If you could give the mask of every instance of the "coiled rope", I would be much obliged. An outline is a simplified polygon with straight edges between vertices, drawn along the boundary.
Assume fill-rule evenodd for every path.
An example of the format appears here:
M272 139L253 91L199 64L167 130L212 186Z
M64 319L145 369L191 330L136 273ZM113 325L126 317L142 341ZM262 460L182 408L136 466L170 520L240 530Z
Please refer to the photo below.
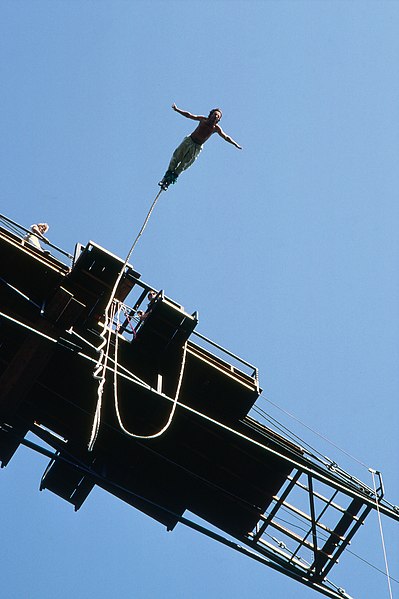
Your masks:
M97 438L100 426L101 418L101 412L103 391L106 380L106 372L108 364L111 335L111 326L109 328L109 333L106 339L103 334L101 344L96 349L100 354L93 372L93 378L98 380L97 397L97 403L92 428L90 439L88 447L90 452L91 451ZM111 324L112 324L115 314L115 304L112 304L111 313ZM106 346L106 351L102 350L104 346Z

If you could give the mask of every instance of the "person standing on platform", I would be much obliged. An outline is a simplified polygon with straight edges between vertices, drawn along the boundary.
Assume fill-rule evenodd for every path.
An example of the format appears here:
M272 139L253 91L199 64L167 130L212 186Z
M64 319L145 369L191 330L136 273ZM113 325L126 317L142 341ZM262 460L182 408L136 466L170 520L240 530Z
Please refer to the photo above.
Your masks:
M24 238L25 242L26 241L38 249L42 250L43 248L41 247L40 240L45 241L43 242L49 243L49 240L45 237L45 233L49 230L49 224L45 223L32 224L30 228L31 233L28 233Z

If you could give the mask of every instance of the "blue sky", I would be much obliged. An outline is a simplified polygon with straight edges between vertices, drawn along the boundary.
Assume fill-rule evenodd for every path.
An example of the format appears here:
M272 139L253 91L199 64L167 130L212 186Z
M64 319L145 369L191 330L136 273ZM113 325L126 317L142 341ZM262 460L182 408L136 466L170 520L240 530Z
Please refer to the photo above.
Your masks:
M223 111L222 128L244 147L241 152L217 136L208 141L197 161L161 199L131 260L145 280L200 316L199 331L258 366L265 398L258 404L369 485L373 484L366 465L383 471L387 500L399 504L398 439L399 241L398 172L399 136L399 3L395 1L164 1L4 0L0 3L1 155L1 212L25 226L45 220L50 223L49 239L69 251L91 239L124 259L142 223L175 147L194 125L171 110L171 103L200 115L219 105ZM1 523L0 564L3 595L9 599L107 599L111 597L186 599L254 596L310 598L317 594L250 560L178 526L173 533L100 490L94 491L78 513L52 493L37 491L47 460L22 448L0 475ZM330 577L358 599L389 597L385 577L352 554L344 555ZM375 513L355 537L350 550L381 569L385 568ZM391 575L398 579L398 524L385 519L383 524ZM335 443L335 447L285 415L285 411ZM399 593L399 584L392 582L394 595Z

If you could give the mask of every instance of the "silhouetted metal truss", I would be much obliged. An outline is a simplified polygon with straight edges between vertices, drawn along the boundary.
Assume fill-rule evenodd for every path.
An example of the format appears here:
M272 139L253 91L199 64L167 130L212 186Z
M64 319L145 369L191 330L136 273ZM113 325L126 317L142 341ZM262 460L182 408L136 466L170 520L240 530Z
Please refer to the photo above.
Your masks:
M380 513L399 521L399 508L385 501L381 474L375 491L328 459L321 459L274 429L263 425L248 415L261 392L256 368L195 331L199 315L186 313L183 307L159 290L147 305L147 294L153 290L130 265L126 265L115 295L119 307L123 307L124 320L109 328L109 348L115 357L119 398L114 393L112 382L106 381L99 433L91 452L87 446L94 415L97 381L92 378L104 312L110 292L120 274L124 262L96 244L77 245L71 266L25 241L27 230L0 214L0 460L5 467L21 443L51 458L39 488L49 490L79 509L96 484L165 525L171 531L179 522L260 562L333 599L351 599L345 591L327 578L371 510L378 508ZM184 375L173 421L161 436L152 438L168 418L183 367ZM30 431L54 451L25 438ZM117 400L126 427L123 431L116 413ZM186 511L198 516L206 525L184 517ZM131 307L124 303L129 294L136 296ZM53 253L61 250L50 245Z

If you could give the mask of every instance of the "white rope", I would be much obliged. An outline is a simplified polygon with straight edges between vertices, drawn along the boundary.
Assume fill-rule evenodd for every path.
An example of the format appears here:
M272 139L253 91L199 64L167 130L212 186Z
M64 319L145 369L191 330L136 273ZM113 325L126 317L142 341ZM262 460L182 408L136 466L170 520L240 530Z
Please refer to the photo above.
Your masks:
M120 305L119 307L117 317L117 326L115 344L114 375L114 393L115 409L120 427L125 434L133 438L140 439L152 439L161 436L169 427L172 422L177 406L182 382L186 359L186 354L187 342L184 343L183 349L183 353L178 382L174 399L173 400L172 407L166 424L156 433L149 435L140 435L129 431L124 425L120 413L118 397L118 374L117 370L118 366L118 334L120 310Z
M115 297L116 291L122 277L125 269L137 244L147 225L150 217L161 194L163 190L161 189L156 196L149 210L142 226L138 234L129 251L122 267L117 278L113 288L107 305L105 309L105 313L107 314L113 301ZM106 323L104 323L104 327L106 327Z
M152 390L152 387L140 378L127 368L120 364L118 364L118 368L128 374L126 375L119 371L119 375L125 378L134 380L138 382L142 385ZM90 347L95 350L98 348L84 337L79 334L71 327L67 332L74 335L79 339L85 343ZM108 356L108 362L116 363L112 356ZM97 364L98 364L98 360L91 358L89 359ZM113 372L113 367L107 366L107 370L111 370L111 368ZM80 352L79 351L79 355L86 357L88 357Z
M389 596L391 599L393 598L390 577L388 562L383 531L382 525L382 521L380 512L375 479L375 474L378 472L369 467L369 470L372 476L375 498L376 507L378 516L379 526L383 551L387 579Z
M112 324L115 313L115 305L112 306L110 323L108 329L107 339L103 338L103 341L97 349L100 353L100 355L94 369L93 377L99 381L97 391L97 401L90 439L87 450L92 451L93 448L98 436L101 420L101 414L103 390L106 380L106 371L108 364L109 351L112 332ZM106 351L104 352L103 348L106 343Z
M117 277L104 312L104 324L100 336L102 340L96 350L99 354L99 358L93 373L93 377L98 380L97 404L93 424L91 437L88 445L89 451L92 451L99 430L100 424L102 397L106 379L106 374L108 363L108 352L104 353L103 349L104 345L108 343L108 348L110 339L114 312L112 318L110 318L110 310L115 298L116 292L130 258L138 242L146 227L150 217L163 190L161 188L154 200L149 210L142 226L128 253L123 265ZM109 331L108 342L105 336L107 329Z

